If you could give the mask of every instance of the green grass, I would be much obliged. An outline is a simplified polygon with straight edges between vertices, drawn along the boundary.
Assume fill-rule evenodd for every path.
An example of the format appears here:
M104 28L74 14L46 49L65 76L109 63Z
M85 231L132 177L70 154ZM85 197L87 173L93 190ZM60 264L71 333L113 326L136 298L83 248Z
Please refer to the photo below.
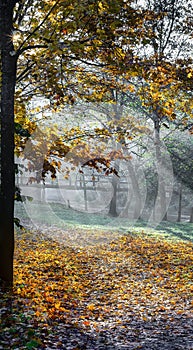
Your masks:
M90 214L83 212L72 210L74 209L66 208L64 205L55 203L49 204L37 203L35 201L26 206L27 213L24 206L20 203L16 203L16 216L25 221L29 218L32 218L32 222L38 223L39 225L44 224L50 226L55 226L64 229L74 227L86 229L105 230L117 230L125 234L130 232L138 234L144 234L156 236L162 236L166 239L189 241L193 242L193 224L185 222L178 223L172 222L162 222L155 226L141 220L134 222L126 218L113 218L109 216L101 214Z
M148 227L146 223L142 221L142 222L138 221L133 228L132 228L134 232L140 232L140 230L145 233L149 235L160 235L164 236L165 239L170 239L188 241L193 242L193 225L192 223L184 222L179 222L181 223L163 221L158 224L155 228L151 227Z

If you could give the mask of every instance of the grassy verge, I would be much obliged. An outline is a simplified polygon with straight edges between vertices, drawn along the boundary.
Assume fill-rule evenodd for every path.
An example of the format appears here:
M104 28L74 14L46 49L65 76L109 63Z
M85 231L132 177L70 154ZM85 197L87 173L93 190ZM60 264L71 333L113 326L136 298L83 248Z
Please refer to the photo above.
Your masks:
M135 222L126 218L113 218L109 216L101 214L91 214L67 208L61 204L45 204L32 202L30 205L25 207L22 204L16 205L16 215L25 223L30 218L32 224L45 225L58 227L60 229L65 229L65 230L74 228L94 231L118 231L125 235L129 232L141 234L146 234L152 236L162 236L166 239L173 240L181 240L193 242L193 224L183 222L179 223L171 222L162 222L155 227L144 221L139 220Z

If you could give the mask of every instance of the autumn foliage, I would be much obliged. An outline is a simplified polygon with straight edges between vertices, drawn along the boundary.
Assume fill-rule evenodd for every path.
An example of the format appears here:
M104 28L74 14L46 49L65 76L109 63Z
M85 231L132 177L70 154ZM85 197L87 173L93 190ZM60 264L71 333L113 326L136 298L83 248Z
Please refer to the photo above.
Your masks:
M192 300L193 292L192 277L193 255L193 244L181 241L167 241L160 238L152 238L142 234L130 234L113 238L112 232L112 239L109 243L103 244L70 247L70 240L63 244L42 236L27 234L20 235L17 240L17 247L15 259L15 275L13 309L13 314L19 314L27 319L32 328L40 326L48 329L61 322L65 325L69 325L87 332L93 330L98 334L103 330L113 327L128 328L124 322L125 318L130 322L143 322L147 325L151 322L157 322L160 318L165 320L165 328L169 331L176 319L181 318L191 319L193 305ZM43 339L41 334L34 332L32 338L36 343L36 347L42 349L46 346L47 338ZM102 236L109 233L92 231L89 235ZM13 345L17 346L17 337Z

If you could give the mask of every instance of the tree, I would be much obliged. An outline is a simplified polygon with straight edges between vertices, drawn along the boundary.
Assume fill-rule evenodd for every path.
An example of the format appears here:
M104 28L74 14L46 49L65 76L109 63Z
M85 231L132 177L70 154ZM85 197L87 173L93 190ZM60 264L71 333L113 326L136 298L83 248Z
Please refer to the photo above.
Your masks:
M1 260L0 275L7 285L11 285L13 280L13 257L14 235L13 221L14 179L14 125L19 137L25 129L23 122L14 124L14 95L16 99L18 112L23 105L23 110L33 96L47 98L55 111L67 103L73 105L77 97L86 99L90 93L90 86L86 78L89 74L89 67L103 69L113 75L118 76L126 72L127 76L142 83L142 88L139 92L144 104L144 108L154 116L155 126L159 142L159 136L160 126L165 116L169 119L173 118L177 109L186 113L190 112L188 105L190 99L185 91L190 91L192 87L192 74L191 61L184 56L181 60L169 59L164 55L174 38L170 33L164 45L159 46L160 34L159 28L165 28L171 22L170 30L174 28L173 23L180 13L181 18L185 19L186 24L183 28L182 21L175 27L175 31L189 35L191 25L191 18L186 15L185 4L179 12L173 12L175 1L167 1L167 7L163 7L164 1L160 0L157 8L156 1L146 3L153 3L154 7L143 6L139 7L136 2L122 0L116 1L85 0L81 1L19 0L0 0L0 23L1 35L0 39L1 61L1 188L0 206L1 214L0 249ZM91 94L94 100L100 100L104 94L105 89L103 85L105 78L102 82L101 94ZM52 168L46 157L43 163L43 173ZM152 47L147 57L141 54L141 48ZM92 86L97 82L92 71ZM57 144L58 152L62 149L60 139ZM174 98L177 92L181 93L178 101ZM108 161L103 158L99 160L108 166ZM85 75L85 80L75 79ZM87 132L80 137L88 136ZM170 85L168 91L168 78Z
M14 201L14 100L15 86L17 81L17 100L22 103L29 100L33 95L46 97L53 100L55 109L61 103L69 102L73 104L74 98L70 91L69 86L65 84L65 80L74 66L81 62L83 71L85 65L108 66L117 71L124 68L124 65L132 58L132 50L128 44L134 44L140 41L142 35L140 29L143 25L144 11L139 11L132 7L130 2L120 1L114 2L86 0L82 2L76 1L42 1L30 0L26 1L18 0L0 0L0 23L1 35L0 39L1 61L1 75L0 79L1 87L1 185L0 208L1 215L0 230L0 276L6 286L11 286L13 282L14 223L13 217Z
M174 174L177 180L178 184L179 199L178 214L178 218L177 222L181 220L182 204L182 200L183 188L186 187L188 192L192 192L193 188L193 183L192 179L193 173L192 164L192 160L193 144L192 135L186 131L186 132L179 131L171 134L165 141L165 145L166 145L172 161ZM192 207L191 205L190 216L190 222L192 222Z
M13 54L14 50L12 39L13 21L13 12L16 1L9 1L8 5L6 1L0 1L0 28L1 36L0 40L1 60L1 112L1 182L0 205L0 213L1 217L0 226L0 253L1 257L0 264L0 276L6 283L8 285L12 284L13 276L13 262L14 240L14 223L13 219L14 213L14 151L14 95L16 79L16 65L17 57Z
M192 61L190 53L192 48L191 26L190 9L192 8L192 4L183 0L179 1L161 0L157 1L151 0L143 3L144 8L148 9L151 14L145 25L147 25L152 34L148 39L148 51L144 50L141 58L143 61L141 73L141 77L139 93L141 96L142 104L145 108L145 113L149 119L153 121L155 149L157 161L157 168L160 169L160 202L163 219L167 220L166 199L166 194L164 173L162 173L164 157L161 148L161 131L164 127L169 128L169 124L175 121L178 115L182 122L186 119L187 114L192 115L190 105L192 105Z

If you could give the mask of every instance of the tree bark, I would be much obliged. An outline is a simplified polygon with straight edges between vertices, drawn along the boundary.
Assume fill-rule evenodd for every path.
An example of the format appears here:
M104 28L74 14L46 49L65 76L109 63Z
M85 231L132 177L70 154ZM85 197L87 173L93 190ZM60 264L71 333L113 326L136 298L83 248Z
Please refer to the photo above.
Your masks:
M15 182L14 159L14 97L16 77L16 56L14 50L12 39L13 21L13 12L15 1L8 1L0 0L0 41L1 63L1 92L0 108L1 126L1 147L0 151L1 161L1 181L0 204L0 277L5 288L11 287L13 283L13 265L14 243L14 196Z
M180 182L179 187L179 196L178 211L177 222L181 222L182 208L182 185Z
M162 157L161 150L160 130L160 126L159 117L156 117L154 120L155 141L155 151L156 155L157 167L159 174L159 186L160 206L160 219L166 221L167 219L167 213L166 196L165 183L163 171Z
M109 213L109 215L113 217L117 217L118 216L117 209L117 192L118 180L117 176L113 174L112 183L113 190L113 194L110 202Z
M193 208L192 206L190 213L190 218L189 222L192 223L193 223Z

